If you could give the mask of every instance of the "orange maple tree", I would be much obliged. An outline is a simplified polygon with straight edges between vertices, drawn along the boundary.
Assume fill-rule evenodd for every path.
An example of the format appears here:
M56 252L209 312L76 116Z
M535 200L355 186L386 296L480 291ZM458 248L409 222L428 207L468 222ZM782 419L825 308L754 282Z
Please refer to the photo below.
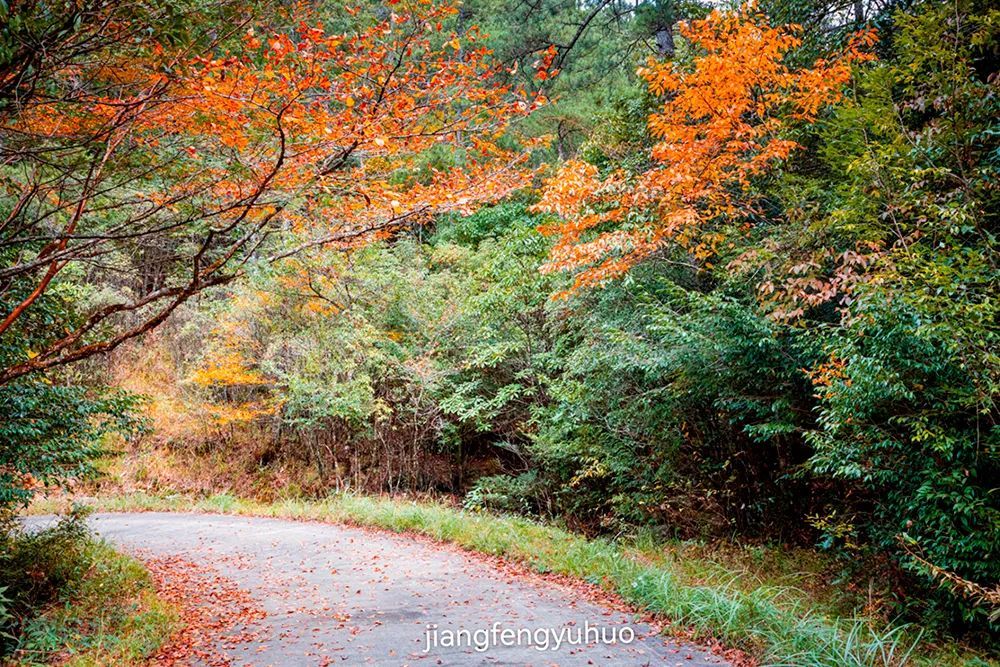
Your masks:
M743 195L755 178L772 170L799 146L783 134L791 123L812 121L824 107L837 101L850 77L852 64L867 57L861 51L875 38L869 33L861 34L834 60L820 60L806 69L786 65L786 55L800 45L798 26L771 26L764 15L748 4L736 12L714 11L705 19L681 24L680 31L695 54L691 62L652 62L638 71L651 92L664 100L648 120L648 130L656 142L650 153L655 166L636 177L620 170L603 176L593 164L569 160L545 185L537 210L556 214L563 220L541 230L558 237L545 270L577 270L574 289L601 284L621 274L670 243L688 251L695 261L708 265L724 238L724 224L746 217L753 210Z
M0 269L0 281L13 286L19 300L0 319L0 337L6 334L67 266L134 247L133 256L164 258L130 297L88 312L81 323L11 367L0 369L0 382L108 350L162 322L178 305L205 287L231 280L245 261L270 242L267 253L274 261L315 246L358 243L381 237L444 211L468 211L484 201L501 197L524 184L531 141L507 141L511 124L545 101L504 83L504 68L493 63L477 27L454 32L455 5L403 0L390 3L388 14L349 33L331 34L312 18L284 32L259 32L252 28L199 54L155 44L136 53L70 64L52 76L50 97L28 101L14 117L0 123L0 142L15 168L0 174L6 193L20 193L0 240L21 249L14 264ZM99 331L129 313L143 313L138 322L99 336Z

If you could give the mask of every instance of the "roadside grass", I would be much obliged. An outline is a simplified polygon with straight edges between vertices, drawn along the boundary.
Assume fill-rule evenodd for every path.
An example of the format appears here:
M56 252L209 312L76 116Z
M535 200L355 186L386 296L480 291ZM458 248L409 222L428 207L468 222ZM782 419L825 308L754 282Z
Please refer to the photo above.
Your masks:
M470 512L438 503L343 494L316 501L288 499L266 504L221 493L205 497L137 493L86 500L96 509L107 511L192 511L302 519L361 525L417 534L526 564L536 571L570 576L610 589L636 608L654 614L697 637L713 637L758 659L762 665L805 667L891 667L910 665L984 667L1000 663L953 644L933 646L921 641L919 629L839 613L842 601L833 596L817 596L794 583L807 582L815 573L815 562L798 572L799 559L789 559L776 569L747 567L746 561L727 571L726 562L692 555L700 548L682 543L665 543L647 536L626 540L589 539L556 527L520 517ZM58 510L60 501L42 501L31 508L36 514ZM771 555L761 551L742 560L767 562Z
M28 591L22 591L34 603L21 610L22 623L16 638L8 638L8 645L15 649L12 656L0 657L0 664L22 666L56 664L85 667L142 665L167 640L178 621L176 612L157 597L148 572L137 560L117 552L105 542L85 533L49 540L16 535L5 545L11 562L6 563L5 575L10 576L16 568L26 570L18 578L27 578L35 589L46 586L51 592L51 599L37 598Z

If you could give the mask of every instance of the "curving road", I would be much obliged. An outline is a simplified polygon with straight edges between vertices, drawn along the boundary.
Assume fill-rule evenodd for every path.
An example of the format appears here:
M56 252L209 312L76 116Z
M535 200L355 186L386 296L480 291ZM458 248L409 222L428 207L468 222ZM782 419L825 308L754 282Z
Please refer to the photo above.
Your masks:
M471 554L426 540L354 527L263 518L177 513L96 514L88 520L97 533L149 563L159 586L185 605L185 618L197 636L175 639L175 643L212 643L211 653L191 646L166 651L154 661L162 664L305 665L654 665L703 667L729 664L705 650L666 640L625 614L581 599L559 585L509 572Z

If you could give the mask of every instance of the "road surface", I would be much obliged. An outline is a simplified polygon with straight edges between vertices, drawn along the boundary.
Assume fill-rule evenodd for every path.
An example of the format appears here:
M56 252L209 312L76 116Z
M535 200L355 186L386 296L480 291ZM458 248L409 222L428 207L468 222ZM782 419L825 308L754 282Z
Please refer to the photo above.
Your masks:
M709 651L666 639L624 613L582 598L563 586L505 570L486 559L429 540L354 527L277 519L182 513L95 514L88 520L97 533L148 563L163 594L182 607L190 630L176 637L154 662L172 664L292 666L305 665L658 665L704 667L729 664ZM52 519L31 520L36 526Z

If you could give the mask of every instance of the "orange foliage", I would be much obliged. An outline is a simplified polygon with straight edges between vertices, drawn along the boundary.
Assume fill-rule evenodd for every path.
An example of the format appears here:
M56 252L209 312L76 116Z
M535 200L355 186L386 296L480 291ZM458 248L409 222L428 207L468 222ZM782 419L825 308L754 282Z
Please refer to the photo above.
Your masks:
M20 134L45 139L104 136L109 156L144 161L159 180L155 186L136 195L158 210L167 209L209 221L221 233L231 233L240 226L267 232L294 232L306 246L378 237L439 211L465 211L524 185L527 150L502 148L498 143L512 122L545 101L503 84L476 27L458 35L442 25L457 7L413 0L392 3L390 16L355 34L327 34L321 25L303 22L287 34L258 34L251 28L231 50L192 58L157 46L145 57L109 62L87 77L105 82L99 95L33 107L14 121ZM423 167L422 156L439 143L451 146L464 157L455 166Z
M827 248L821 248L807 253L805 257L790 256L769 244L765 244L765 251L779 261L760 258L758 251L745 252L729 265L736 270L754 270L763 277L757 284L758 298L772 319L780 321L793 321L803 316L809 309L838 299L842 306L848 304L857 285L863 281L871 282L874 278L866 271L875 261L885 261L884 250L879 242L859 242L854 249L840 252Z
M852 64L869 57L860 50L874 42L873 34L861 33L836 60L816 62L811 68L793 69L784 63L786 54L800 45L797 26L774 27L751 5L734 12L713 11L706 19L681 25L681 32L697 53L692 64L652 62L638 72L653 93L666 99L648 121L648 129L657 142L650 153L656 166L635 178L620 172L602 178L593 166L572 160L546 183L537 211L556 213L566 221L542 229L558 238L546 270L578 270L574 289L600 284L622 274L669 243L677 244L701 263L708 263L723 240L722 224L751 213L742 196L754 177L767 173L794 151L798 145L781 134L790 121L809 122L826 106L837 101L850 77Z

